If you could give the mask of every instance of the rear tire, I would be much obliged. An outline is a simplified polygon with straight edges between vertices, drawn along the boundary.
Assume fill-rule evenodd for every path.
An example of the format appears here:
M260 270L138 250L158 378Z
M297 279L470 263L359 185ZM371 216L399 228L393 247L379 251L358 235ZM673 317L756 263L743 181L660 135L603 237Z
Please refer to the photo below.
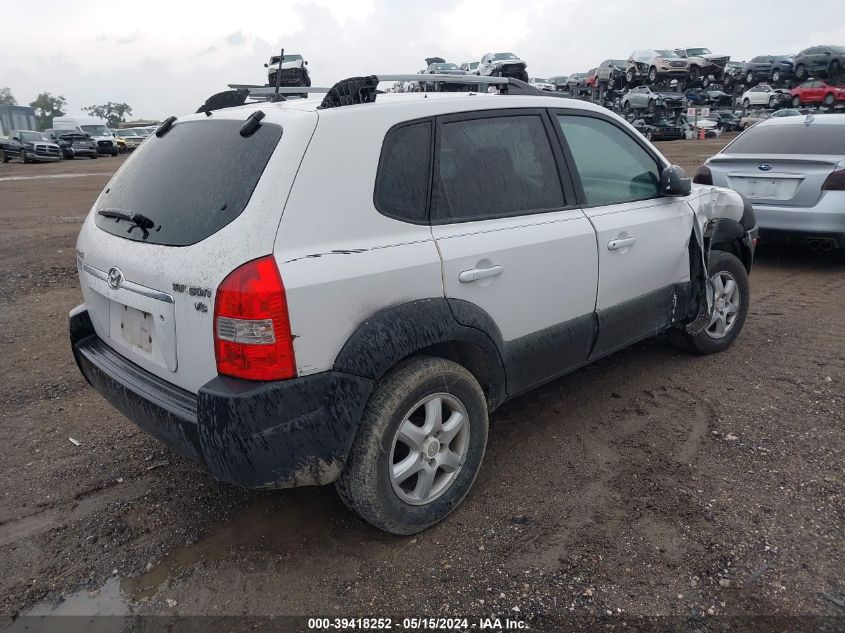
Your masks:
M21 159L23 164L27 164L31 162L25 150L21 150Z
M417 533L442 520L460 504L472 485L480 468L486 446L488 425L487 409L483 391L473 375L462 366L442 358L418 357L399 365L378 383L366 406L345 468L336 484L336 490L347 507L374 526L389 533L404 535ZM462 420L459 430L455 431L453 426Z
M806 77L807 72L804 64L800 64L795 67L795 76L797 81L803 81Z
M650 83L655 83L657 79L657 70L655 67L651 67L648 74L648 78Z
M743 108L746 110L748 110L750 106L750 101L747 97L743 102Z
M681 328L675 328L669 331L669 338L679 349L704 355L721 352L728 348L740 334L747 316L750 302L750 288L747 272L741 261L734 255L725 251L712 250L708 267L708 273L714 292L714 308L711 322L694 337Z
M754 80L754 76L752 72L750 71L749 71L746 76L746 84L750 85L752 84Z
M792 102L792 106L795 108L800 107L801 103L801 98L797 95L793 97Z
M835 97L833 93L829 93L824 97L823 102L823 104L828 107L830 107L834 105L835 101Z

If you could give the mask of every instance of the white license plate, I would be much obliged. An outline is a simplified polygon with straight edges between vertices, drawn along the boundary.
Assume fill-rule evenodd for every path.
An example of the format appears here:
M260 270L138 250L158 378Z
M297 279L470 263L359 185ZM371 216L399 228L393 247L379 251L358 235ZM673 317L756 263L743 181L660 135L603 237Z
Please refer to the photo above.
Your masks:
M743 180L744 188L744 192L748 197L757 199L768 198L781 198L787 189L791 188L791 183L782 179L755 179L749 178Z
M153 325L154 321L150 314L127 306L123 306L120 325L122 339L131 346L147 353L151 353L153 340L154 329Z

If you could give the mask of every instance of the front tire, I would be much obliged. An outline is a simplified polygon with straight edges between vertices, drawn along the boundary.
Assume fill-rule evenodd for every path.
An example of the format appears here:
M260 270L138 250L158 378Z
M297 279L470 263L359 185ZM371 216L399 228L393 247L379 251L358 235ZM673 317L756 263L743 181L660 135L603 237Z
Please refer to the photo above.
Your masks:
M708 293L713 292L713 309L710 322L701 332L694 336L679 328L672 329L669 333L670 339L675 345L684 350L704 355L721 352L728 348L738 337L746 319L750 303L750 287L746 268L735 255L725 251L712 250L708 267L709 283Z
M800 64L795 67L795 76L797 81L803 81L806 77L807 72L804 64Z
M800 107L801 103L801 98L797 95L793 97L792 102L792 106L795 108Z
M471 373L458 364L441 358L418 357L400 365L379 382L366 406L345 468L336 484L340 497L351 510L376 527L390 533L404 535L417 533L440 521L459 505L471 487L480 468L486 446L488 425L487 407L482 389Z
M829 93L824 97L823 101L823 105L830 107L834 105L835 101L835 97L833 93Z
M657 70L655 67L651 67L648 74L648 78L650 83L655 83L657 79Z
M27 164L31 162L25 150L21 150L21 159L23 164Z

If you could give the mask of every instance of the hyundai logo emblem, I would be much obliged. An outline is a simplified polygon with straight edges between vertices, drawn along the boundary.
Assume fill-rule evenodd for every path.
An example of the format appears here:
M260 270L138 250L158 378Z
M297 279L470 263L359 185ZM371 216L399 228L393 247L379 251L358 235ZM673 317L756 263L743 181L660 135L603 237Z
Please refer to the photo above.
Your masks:
M758 166L758 169L762 171L769 171L772 169L772 165L767 163L763 163Z
M116 289L120 288L124 280L124 276L121 270L116 267L112 267L108 273L108 283L111 288Z

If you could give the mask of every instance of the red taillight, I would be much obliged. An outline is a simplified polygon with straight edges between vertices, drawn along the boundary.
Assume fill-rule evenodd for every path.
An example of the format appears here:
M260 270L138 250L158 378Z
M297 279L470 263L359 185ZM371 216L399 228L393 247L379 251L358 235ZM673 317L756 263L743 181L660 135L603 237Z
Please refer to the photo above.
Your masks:
M228 275L218 288L215 302L214 321L214 339L218 374L253 380L280 380L296 376L296 366L284 287L274 257L268 256L244 264Z
M841 169L834 171L827 177L822 186L822 190L831 191L845 191L845 169Z
M712 176L711 170L705 165L701 165L698 169L694 175L693 182L697 184L713 185Z

